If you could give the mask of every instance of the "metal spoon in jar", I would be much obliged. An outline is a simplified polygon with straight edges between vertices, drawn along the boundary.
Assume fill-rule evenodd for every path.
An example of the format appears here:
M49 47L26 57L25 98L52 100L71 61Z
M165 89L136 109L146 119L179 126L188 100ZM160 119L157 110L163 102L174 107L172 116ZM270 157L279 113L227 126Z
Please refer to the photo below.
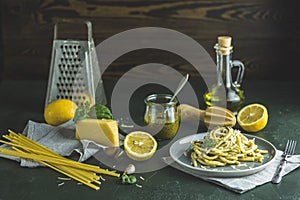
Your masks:
M170 100L171 103L174 99L184 86L188 80L189 76L189 74L186 75L186 76L182 78L177 88L178 89L176 89L174 94Z

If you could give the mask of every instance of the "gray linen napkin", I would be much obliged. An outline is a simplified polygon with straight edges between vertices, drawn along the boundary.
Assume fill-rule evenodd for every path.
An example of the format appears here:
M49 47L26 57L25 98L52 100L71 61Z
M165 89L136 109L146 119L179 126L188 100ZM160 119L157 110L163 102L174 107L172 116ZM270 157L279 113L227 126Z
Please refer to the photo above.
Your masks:
M47 124L43 123L39 123L29 120L25 128L24 129L22 134L44 146L50 149L63 156L70 156L74 152L78 153L78 157L74 159L80 162L84 161L89 158L93 155L101 148L105 148L105 147L88 140L83 140L79 141L75 139L75 123L71 120L65 123L58 126L51 126ZM39 166L42 164L25 159L21 159L17 157L9 156L1 154L0 153L0 157L2 157L14 160L19 161L22 167L34 167ZM2 148L11 148L6 144L0 146Z
M271 181L274 174L279 164L281 159L282 151L277 150L275 160L269 165L264 169L257 173L250 175L241 177L229 178L222 178L208 177L198 174L196 170L189 169L178 164L178 163L174 162L172 158L168 157L163 160L170 165L170 166L199 178L216 184L226 188L230 190L241 194L252 189L256 187L264 184ZM300 155L293 155L287 159L288 161L284 171L284 176L300 166Z

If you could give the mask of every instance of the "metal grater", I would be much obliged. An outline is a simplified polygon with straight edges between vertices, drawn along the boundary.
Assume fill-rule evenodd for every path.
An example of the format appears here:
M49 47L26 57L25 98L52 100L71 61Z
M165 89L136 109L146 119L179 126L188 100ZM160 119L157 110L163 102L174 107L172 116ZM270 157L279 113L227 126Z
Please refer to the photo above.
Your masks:
M90 21L85 21L88 33L88 40L57 39L58 24L61 22L56 23L54 27L54 37L51 62L45 106L46 106L51 102L58 99L69 99L73 101L78 105L81 105L87 101L89 101L92 105L96 103L106 104L106 98L101 77L98 61L92 36L92 25ZM63 20L62 23L73 23L75 24L79 21L69 20Z

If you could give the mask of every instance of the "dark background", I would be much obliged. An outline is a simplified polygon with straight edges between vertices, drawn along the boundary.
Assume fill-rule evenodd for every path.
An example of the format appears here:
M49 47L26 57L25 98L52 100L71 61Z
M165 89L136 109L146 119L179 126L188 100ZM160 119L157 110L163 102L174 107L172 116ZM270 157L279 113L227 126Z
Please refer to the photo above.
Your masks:
M96 44L115 34L134 28L151 26L168 28L184 33L199 42L214 59L215 57L214 46L217 36L227 34L232 36L234 48L233 58L241 60L246 66L245 78L253 80L277 79L288 80L298 78L299 65L298 56L300 42L299 15L298 7L294 5L289 1L261 0L192 1L134 0L85 0L1 0L0 39L0 80L47 80L50 65L53 35L53 28L56 21L61 18L69 18L90 20L93 25L93 36ZM125 70L140 63L139 59L143 58L143 62L155 62L163 59L165 63L178 69L183 73L190 69L185 61L173 55L171 56L160 52L152 51L145 56L141 50L116 60L104 74L104 79L120 76ZM74 34L79 31L75 28Z

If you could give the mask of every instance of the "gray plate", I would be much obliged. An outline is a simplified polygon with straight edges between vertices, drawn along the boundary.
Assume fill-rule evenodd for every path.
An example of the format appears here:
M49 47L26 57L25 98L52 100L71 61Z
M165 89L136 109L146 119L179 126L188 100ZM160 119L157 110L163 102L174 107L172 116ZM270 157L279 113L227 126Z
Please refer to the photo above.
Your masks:
M176 141L170 148L170 154L173 159L180 165L188 169L188 170L192 170L198 174L205 176L216 177L233 177L244 176L248 175L253 174L262 170L270 164L275 159L276 149L271 143L259 137L251 135L243 134L250 139L255 138L255 142L258 146L259 150L260 149L268 150L269 154L264 154L264 158L262 163L256 162L243 162L239 165L230 165L222 167L207 167L203 168L199 166L195 167L191 164L191 160L188 153L187 157L185 154L192 148L189 142L201 139L208 133L200 133L184 137Z

